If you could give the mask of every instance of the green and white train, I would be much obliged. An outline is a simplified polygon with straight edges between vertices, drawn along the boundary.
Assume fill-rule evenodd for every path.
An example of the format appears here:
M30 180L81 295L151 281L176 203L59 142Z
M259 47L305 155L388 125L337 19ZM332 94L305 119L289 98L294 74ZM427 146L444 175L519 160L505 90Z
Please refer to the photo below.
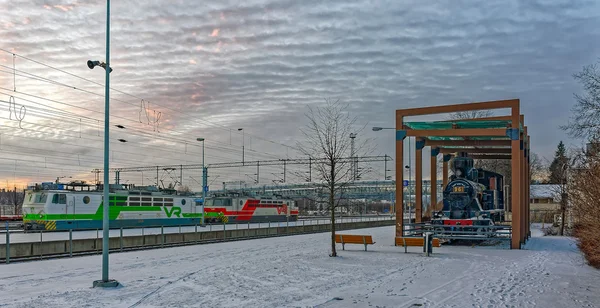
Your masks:
M83 183L72 182L68 184L44 183L26 189L23 207L23 224L25 230L70 230L101 229L104 207L102 189L94 190L95 186L87 185ZM126 187L122 185L111 185L111 191L109 197L109 210L110 228L155 227L165 226L202 225L204 221L204 208L202 199L192 196L179 195L160 191L154 187Z

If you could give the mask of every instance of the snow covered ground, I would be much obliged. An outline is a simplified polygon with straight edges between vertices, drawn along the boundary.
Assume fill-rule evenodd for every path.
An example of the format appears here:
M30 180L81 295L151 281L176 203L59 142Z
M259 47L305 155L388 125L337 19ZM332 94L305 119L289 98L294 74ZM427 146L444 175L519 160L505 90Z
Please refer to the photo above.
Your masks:
M347 245L338 258L329 258L329 234L316 234L123 253L111 255L111 275L124 285L116 289L92 289L92 281L100 277L101 256L95 256L0 265L0 307L417 307L600 307L600 272L587 266L571 238L545 237L537 229L524 250L510 250L493 247L467 247L445 246L437 249L432 257L422 256L422 248L411 247L407 255L401 247L393 247L393 226L343 232L357 234L372 234L376 243L365 253L361 245Z

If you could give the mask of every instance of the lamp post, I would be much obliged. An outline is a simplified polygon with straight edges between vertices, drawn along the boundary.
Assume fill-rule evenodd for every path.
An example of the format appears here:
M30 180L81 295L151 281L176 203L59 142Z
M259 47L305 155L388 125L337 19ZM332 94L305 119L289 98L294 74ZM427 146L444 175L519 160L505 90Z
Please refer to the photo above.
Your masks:
M197 138L197 141L202 142L202 169L203 173L202 180L202 199L204 203L204 200L206 195L207 185L207 171L205 165L205 138Z
M102 250L103 254L102 261L102 279L93 282L93 287L116 287L120 284L115 280L109 280L109 206L110 202L109 197L109 75L112 71L110 63L110 0L107 0L106 45L106 63L98 61L88 61L87 64L90 69L92 69L97 66L103 67L105 70L105 111L104 144L104 169L103 192L103 233Z
M238 128L238 131L242 131L243 140L242 145L242 163L244 166L244 158L245 154L244 156L245 148L245 137L244 133L243 128Z
M411 170L410 166L411 162L411 147L410 138L409 136L408 141L409 165L405 165L405 169L409 171L409 179L407 188L409 196L409 203L407 207L408 207L409 211L409 221L410 223L411 216L410 209L410 205L412 202L411 186L412 182L411 174ZM374 131L389 130L395 130L395 128L387 127L372 127L373 132ZM403 207L404 209L404 205L402 205Z

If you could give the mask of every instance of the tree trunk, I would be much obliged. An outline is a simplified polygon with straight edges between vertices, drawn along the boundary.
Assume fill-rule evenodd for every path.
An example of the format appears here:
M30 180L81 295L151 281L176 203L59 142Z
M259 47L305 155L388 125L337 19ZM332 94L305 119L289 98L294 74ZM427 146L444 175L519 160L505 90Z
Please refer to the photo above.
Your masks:
M561 236L565 235L564 234L565 216L567 204L567 195L566 193L562 193L561 196L561 218L560 231L559 235Z
M335 194L334 196L335 190L335 182L334 178L335 172L335 165L336 164L332 163L331 168L331 180L329 190L330 190L329 195L329 202L331 213L331 243L332 247L330 257L337 257L335 238Z

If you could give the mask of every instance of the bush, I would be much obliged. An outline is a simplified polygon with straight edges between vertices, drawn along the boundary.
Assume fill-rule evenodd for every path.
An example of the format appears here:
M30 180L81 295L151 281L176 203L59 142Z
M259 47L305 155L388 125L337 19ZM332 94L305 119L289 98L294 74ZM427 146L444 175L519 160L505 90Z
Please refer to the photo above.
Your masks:
M600 269L600 162L591 160L587 162L586 167L571 171L573 184L569 192L570 205L572 210L573 220L575 224L573 234L578 240L578 246L583 253L586 259L590 265Z

